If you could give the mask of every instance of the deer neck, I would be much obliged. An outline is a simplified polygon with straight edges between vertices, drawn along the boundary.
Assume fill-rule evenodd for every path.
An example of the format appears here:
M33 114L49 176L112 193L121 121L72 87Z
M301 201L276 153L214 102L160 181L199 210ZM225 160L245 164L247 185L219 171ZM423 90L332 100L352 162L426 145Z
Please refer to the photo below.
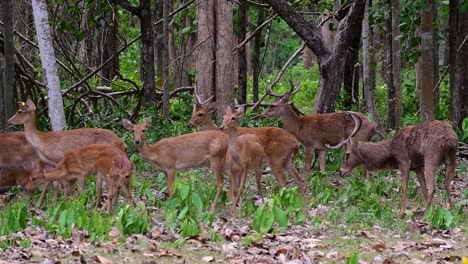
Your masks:
M143 139L139 145L138 144L138 148L137 146L139 152L143 158L147 159L151 156L151 152L152 153L149 145L147 144L146 139Z
M43 133L37 130L36 123L36 119L34 114L32 119L25 121L24 124L24 133L27 140L29 144L30 144L37 150L42 150L43 141L42 139L42 135Z
M240 160L237 143L237 138L238 134L237 131L237 127L228 127L228 150L230 153L232 159L236 161Z
M200 131L217 130L219 129L214 123L212 119L210 118L212 117L208 117L206 122L200 126Z
M284 111L280 117L286 129L287 130L293 134L297 136L299 133L300 128L301 124L301 120L300 116L296 114L290 105L288 105L284 107Z

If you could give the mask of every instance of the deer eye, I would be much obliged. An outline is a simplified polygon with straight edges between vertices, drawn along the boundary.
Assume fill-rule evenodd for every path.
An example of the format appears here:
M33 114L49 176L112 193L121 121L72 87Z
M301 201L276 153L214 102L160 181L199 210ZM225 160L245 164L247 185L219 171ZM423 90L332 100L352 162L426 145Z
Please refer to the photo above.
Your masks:
M232 120L237 120L237 117L232 117Z
M144 133L147 131L144 129L141 131Z
M203 115L203 113L198 113L198 117L202 117Z
M350 155L350 153L345 153L345 161L347 161L349 159Z

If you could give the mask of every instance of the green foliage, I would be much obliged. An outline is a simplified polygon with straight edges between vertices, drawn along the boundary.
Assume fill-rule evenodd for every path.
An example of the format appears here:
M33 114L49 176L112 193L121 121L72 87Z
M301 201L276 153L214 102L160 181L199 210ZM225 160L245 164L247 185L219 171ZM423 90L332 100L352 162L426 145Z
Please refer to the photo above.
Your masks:
M359 257L357 253L355 252L351 254L346 260L346 264L358 264L359 262Z
M265 203L263 204L256 210L252 225L254 230L262 234L269 233L274 223L277 222L281 229L286 229L291 218L296 224L305 221L305 216L302 211L303 203L302 198L296 188L283 188Z
M465 118L462 122L462 127L463 133L461 137L461 141L465 143L468 143L468 118Z
M20 231L26 228L27 224L28 212L26 206L23 202L19 201L12 204L8 207L1 211L0 212L0 235L6 235Z
M118 226L122 233L126 235L137 233L138 234L145 233L148 229L150 225L149 221L149 217L144 202L141 201L137 203L136 208L132 208L129 204L122 208L118 215Z
M455 219L452 213L448 210L436 207L436 208L431 207L427 209L425 217L426 217L426 221L429 223L432 228L442 229L446 229L455 227Z

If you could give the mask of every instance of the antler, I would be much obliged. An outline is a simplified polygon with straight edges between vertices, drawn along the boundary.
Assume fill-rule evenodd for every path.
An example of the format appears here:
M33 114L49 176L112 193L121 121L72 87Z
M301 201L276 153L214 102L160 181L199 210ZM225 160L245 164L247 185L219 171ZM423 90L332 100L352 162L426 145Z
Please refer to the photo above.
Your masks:
M357 132L360 128L362 124L362 120L353 113L351 112L346 112L344 113L352 117L352 118L355 123L355 125L353 130L349 137L338 144L334 146L333 146L326 144L326 146L327 148L336 149L340 148L350 140Z
M196 101L195 104L199 105L203 105L205 104L214 98L214 95L213 95L206 100L202 102L200 98L197 93L197 88L195 85L194 89L194 93Z

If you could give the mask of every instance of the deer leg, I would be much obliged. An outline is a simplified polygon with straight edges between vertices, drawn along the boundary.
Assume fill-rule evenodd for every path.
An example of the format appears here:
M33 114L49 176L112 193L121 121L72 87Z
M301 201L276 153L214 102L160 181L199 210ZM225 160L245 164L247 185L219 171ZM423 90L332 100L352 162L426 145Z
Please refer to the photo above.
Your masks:
M326 151L324 150L319 150L318 153L318 157L319 161L320 171L325 171L326 157Z
M42 192L40 197L36 204L36 207L40 207L45 198L45 197L47 190L51 183L49 180L48 182L46 182L43 186Z
M171 197L173 193L173 187L175 179L176 170L175 168L171 168L166 171L167 179L167 188L169 197Z
M86 181L87 173L85 172L82 173L77 175L78 193L78 195L80 195L85 191Z
M214 213L215 208L217 203L217 201L222 190L223 184L224 186L224 181L222 173L223 165L224 165L224 161L220 159L221 160L216 159L211 161L211 164L216 177L217 185L217 189L215 197L210 210L210 213Z
M417 168L415 171L417 176L421 191L425 200L425 202L428 198L428 194L427 189L426 182L424 174L424 169L422 168Z
M236 198L236 203L239 207L240 208L242 203L243 195L245 187L245 183L247 178L248 170L247 168L244 168L242 173L241 175L241 179L240 186L238 189L237 197Z
M429 208L432 202L433 197L435 189L435 181L434 177L435 175L435 171L437 167L437 163L433 163L432 161L425 160L424 173L427 185L427 194L426 205L426 209Z
M403 218L403 217L405 214L406 205L407 193L408 184L409 174L410 164L404 163L406 164L400 164L399 168L401 172L402 184L402 190L400 206L399 218Z
M304 171L306 179L308 177L309 177L311 171L312 161L314 158L315 152L314 154L315 150L314 148L310 148L306 147L305 150L305 163L304 165L305 167Z
M255 170L255 177L258 190L259 193L261 197L262 201L262 203L264 202L264 198L261 184L262 174L262 164L260 161L260 163Z
M122 190L124 194L124 196L127 202L130 206L134 207L134 201L133 203L132 193L130 189L130 183L126 183L122 185Z
M105 204L106 209L107 213L111 213L112 211L112 206L114 198L115 194L116 195L114 183L110 180L108 178L107 182L108 190L108 198Z
M277 158L271 158L267 160L272 171L272 173L278 183L278 184L280 187L284 187L287 185L287 181L283 173L283 169L280 163Z
M304 197L306 189L306 181L302 178L301 177L297 171L294 165L293 160L294 155L290 155L285 162L284 165L285 168L288 173L293 179L298 187L301 194Z
M453 157L447 157L446 159L446 163L445 182L445 186L448 203L450 209L453 209L453 205L451 197L451 182L453 179L455 173L456 161L456 157L454 154Z
M97 178L96 185L96 196L95 209L97 210L99 207L100 202L102 195L102 178L103 176L98 174L96 178Z

